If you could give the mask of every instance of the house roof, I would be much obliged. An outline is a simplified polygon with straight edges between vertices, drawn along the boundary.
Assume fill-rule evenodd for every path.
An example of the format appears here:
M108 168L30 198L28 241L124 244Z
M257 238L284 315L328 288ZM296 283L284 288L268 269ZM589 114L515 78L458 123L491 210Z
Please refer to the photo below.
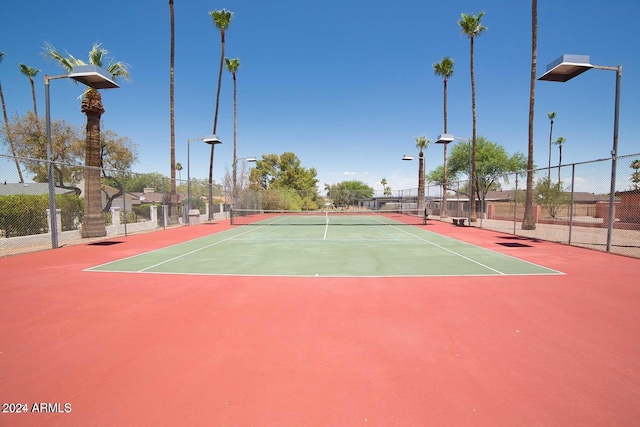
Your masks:
M49 193L49 183L5 183L0 185L0 195L43 195ZM55 187L55 194L75 194L75 190L71 190L62 188Z
M640 189L632 189L634 190L618 191L614 194L619 195L636 194L640 194Z

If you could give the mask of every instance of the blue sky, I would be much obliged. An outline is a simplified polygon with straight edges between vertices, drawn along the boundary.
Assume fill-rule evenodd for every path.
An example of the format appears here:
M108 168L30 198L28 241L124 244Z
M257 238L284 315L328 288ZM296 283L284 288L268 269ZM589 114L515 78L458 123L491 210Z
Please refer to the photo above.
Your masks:
M449 132L459 136L471 136L471 97L469 67L469 41L457 24L460 14L487 11L482 23L488 27L475 45L478 133L504 146L510 153L527 151L528 102L531 49L531 2L507 0L429 2L422 0L334 0L312 1L276 0L176 1L176 53L175 64L176 158L187 168L187 140L212 133L220 37L207 12L224 7L235 14L226 38L226 57L241 59L238 74L238 157L294 151L304 166L318 170L319 187L349 179L362 180L378 190L383 176L394 190L417 187L417 162L401 162L403 154L416 154L414 138L422 134L433 141L442 131L442 79L434 74L432 64L449 55L455 60L455 73L449 82ZM142 0L104 2L35 0L4 2L0 8L0 50L6 54L0 66L0 76L9 115L32 109L29 82L17 69L20 62L42 70L36 80L39 113L44 114L44 75L63 74L56 64L44 60L41 47L47 42L82 59L97 40L118 60L129 63L133 82L121 82L121 89L104 91L104 126L132 139L140 147L140 159L134 171L170 173L169 78L169 2ZM623 65L619 155L640 153L640 37L635 20L640 11L638 0L538 0L538 77L548 64L564 53L590 55L593 65ZM557 111L553 137L564 136L563 164L609 157L612 143L615 72L592 70L565 84L538 81L536 88L535 161L540 167L548 162L549 111ZM232 77L225 69L217 134L224 143L216 148L214 178L218 183L232 162L233 130ZM51 115L82 126L86 120L79 110L81 87L65 79L51 82ZM191 177L208 177L208 145L191 142ZM427 171L443 163L442 146L433 144L427 149ZM1 165L2 179L14 180L10 166ZM558 163L554 146L553 163Z

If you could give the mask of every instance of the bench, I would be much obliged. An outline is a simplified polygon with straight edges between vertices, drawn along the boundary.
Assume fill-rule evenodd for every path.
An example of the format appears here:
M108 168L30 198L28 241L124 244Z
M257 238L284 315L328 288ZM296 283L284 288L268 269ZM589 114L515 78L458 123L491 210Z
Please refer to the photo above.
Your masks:
M464 226L467 218L452 218L452 221L454 225L459 226Z

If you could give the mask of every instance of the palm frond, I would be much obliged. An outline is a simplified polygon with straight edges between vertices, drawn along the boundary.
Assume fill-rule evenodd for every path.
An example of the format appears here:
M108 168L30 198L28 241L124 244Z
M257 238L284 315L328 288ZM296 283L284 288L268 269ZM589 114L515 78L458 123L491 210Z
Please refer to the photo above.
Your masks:
M38 72L42 71L33 67L30 67L24 64L20 63L19 66L21 73L28 77L32 78L36 76Z
M70 71L74 66L81 65L86 65L84 62L75 58L71 55L67 53L67 56L64 55L57 50L53 45L48 42L46 42L43 48L45 57L52 60L60 65L64 70Z
M121 77L129 82L131 79L129 71L129 65L123 62L117 61L119 62L112 62L108 65L106 69L114 78Z
M225 9L216 10L209 12L210 15L216 28L223 32L227 30L230 26L233 14L232 12Z
M454 73L454 60L449 57L445 57L439 62L433 64L435 76L436 75L442 76L444 80L446 80L451 77Z
M421 153L424 149L426 149L431 141L429 140L427 140L425 136L418 136L420 137L415 137L416 147L417 149L418 147Z
M464 34L471 38L475 37L479 35L488 28L482 25L481 22L482 17L487 13L483 11L478 14L479 15L461 13L461 18L458 23L462 30L463 34Z
M99 67L103 67L103 58L108 54L107 50L101 47L101 43L95 42L89 52L89 64L95 65Z
M225 58L225 65L228 71L234 74L236 73L240 65L239 58L232 58L234 59Z

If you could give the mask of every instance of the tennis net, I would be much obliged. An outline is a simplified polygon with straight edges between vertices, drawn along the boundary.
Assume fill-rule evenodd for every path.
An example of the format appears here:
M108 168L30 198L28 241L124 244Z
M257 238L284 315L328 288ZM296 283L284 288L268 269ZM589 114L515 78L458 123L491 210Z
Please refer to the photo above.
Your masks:
M280 226L289 225L365 225L373 226L388 225L425 225L427 218L425 210L412 209L391 211L387 210L355 210L341 211L337 210L307 211L267 210L233 209L231 213L231 225L276 225Z

